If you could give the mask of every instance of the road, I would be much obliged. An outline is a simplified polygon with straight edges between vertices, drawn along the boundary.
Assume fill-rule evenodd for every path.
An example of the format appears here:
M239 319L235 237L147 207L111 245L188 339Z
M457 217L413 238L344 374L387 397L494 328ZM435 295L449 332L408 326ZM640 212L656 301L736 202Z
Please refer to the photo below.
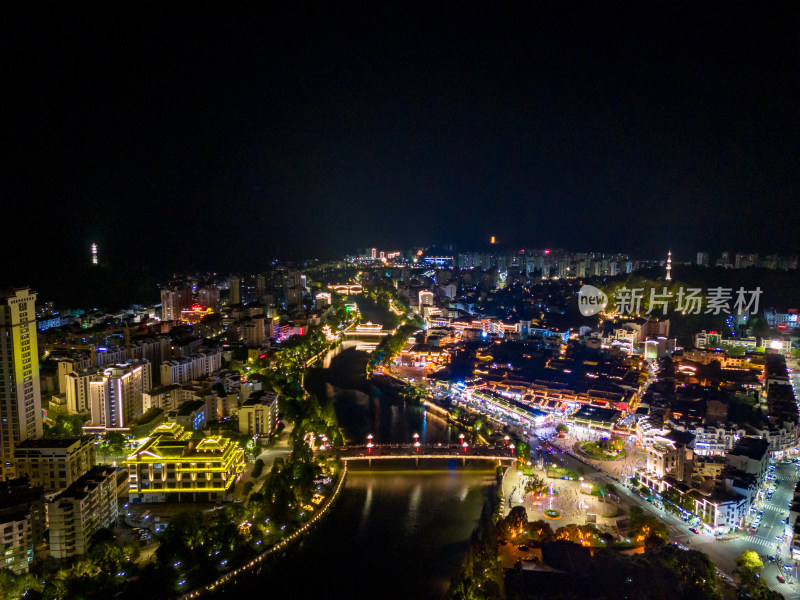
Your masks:
M761 521L756 534L752 535L740 534L729 541L718 542L709 536L702 534L697 536L696 548L705 552L724 570L730 574L735 566L735 560L743 551L752 550L763 556L776 556L776 562L765 560L765 567L761 573L768 586L784 595L788 599L800 598L800 585L794 576L788 577L786 583L780 583L777 579L778 573L787 576L788 572L781 567L786 564L795 565L790 559L791 534L787 535L786 541L777 541L776 536L780 537L789 532L789 528L781 522L789 516L788 506L798 479L798 468L793 465L776 465L775 474L775 490L771 500L757 501L755 512L751 512L752 519L761 511ZM790 572L795 575L795 571Z
M671 541L707 553L722 573L732 577L737 558L746 550L753 550L763 557L776 556L775 562L764 559L765 567L760 574L768 586L782 594L788 600L800 600L800 584L796 580L797 570L787 571L781 567L787 564L796 565L789 558L791 538L790 532L782 543L776 540L776 536L781 536L790 529L781 522L789 516L789 504L799 475L797 465L777 464L774 471L776 479L772 483L775 489L771 499L756 503L756 512L751 513L753 518L763 509L763 515L756 535L736 534L722 536L724 541L704 533L695 534L690 531L689 525L672 514L649 503L608 475L604 475L604 479L619 489L629 502L637 505L661 519L667 526ZM553 455L556 462L574 471L580 464L588 472L593 467L560 450ZM541 443L536 437L531 437L531 446L540 447ZM776 579L780 573L786 578L786 583L781 583Z
M270 471L276 458L281 458L286 459L292 450L291 445L291 435L292 427L291 425L282 432L280 440L275 442L270 446L263 449L253 462L248 461L242 474L234 486L232 493L233 500L244 500L244 486L246 482L252 480L251 476L254 466L254 461L260 458L264 463L262 474L256 484L256 491L263 481L265 477Z

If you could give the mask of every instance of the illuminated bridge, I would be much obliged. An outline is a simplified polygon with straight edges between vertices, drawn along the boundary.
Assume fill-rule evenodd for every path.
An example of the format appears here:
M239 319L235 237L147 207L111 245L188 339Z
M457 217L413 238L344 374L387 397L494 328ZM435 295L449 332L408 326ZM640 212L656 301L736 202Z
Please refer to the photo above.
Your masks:
M374 349L382 338L392 334L392 330L384 330L381 324L369 322L359 324L344 331L346 339L356 340L358 343L357 349L370 352Z
M379 337L390 335L394 331L390 330L384 330L381 324L368 321L365 323L361 323L345 330L344 336Z
M332 449L343 461L394 459L449 459L511 461L515 459L513 448L504 445L490 446L475 446L460 444L415 444L385 444L350 446L344 448Z
M327 288L339 294L346 295L357 295L362 293L363 289L362 285L356 284L330 284Z

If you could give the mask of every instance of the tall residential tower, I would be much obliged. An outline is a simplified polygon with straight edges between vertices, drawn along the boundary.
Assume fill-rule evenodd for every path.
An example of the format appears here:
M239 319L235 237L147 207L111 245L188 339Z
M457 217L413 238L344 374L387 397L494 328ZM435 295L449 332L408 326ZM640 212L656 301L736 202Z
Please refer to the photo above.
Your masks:
M15 446L28 438L40 438L43 434L35 305L36 294L25 288L0 292L0 476L5 479L15 476L14 459Z

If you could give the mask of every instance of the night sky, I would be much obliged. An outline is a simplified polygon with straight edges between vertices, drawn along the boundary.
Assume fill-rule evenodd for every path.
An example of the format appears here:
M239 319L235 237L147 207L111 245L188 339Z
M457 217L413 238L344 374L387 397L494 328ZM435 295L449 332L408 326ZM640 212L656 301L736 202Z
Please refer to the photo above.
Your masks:
M475 12L460 3L371 3L349 11L342 2L303 13L263 12L267 2L234 11L224 2L215 11L195 3L1 3L0 10L2 117L3 272L10 283L32 284L88 261L90 242L99 242L103 260L118 268L148 267L154 274L176 269L258 269L270 258L336 257L370 245L389 250L436 243L483 247L491 234L508 247L561 247L577 250L623 251L650 258L672 252L689 261L697 251L798 252L800 180L800 3L739 4L601 3L603 7L564 2L522 10L500 9L491 1Z

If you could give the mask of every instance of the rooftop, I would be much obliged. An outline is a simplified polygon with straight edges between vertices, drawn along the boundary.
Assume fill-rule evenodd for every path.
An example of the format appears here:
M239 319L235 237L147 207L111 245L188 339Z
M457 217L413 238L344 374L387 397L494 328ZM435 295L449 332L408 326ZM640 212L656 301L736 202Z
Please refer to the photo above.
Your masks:
M19 449L57 448L68 448L73 445L82 441L87 443L91 441L92 436L84 436L80 437L58 438L27 439L16 446Z
M618 420L621 415L621 412L615 409L598 407L584 404L577 412L571 416L575 419L580 419L608 423Z
M751 437L744 437L739 439L735 446L729 451L729 455L744 456L757 461L762 460L768 451L769 443L766 439Z
M695 440L695 435L691 433L672 429L665 437L673 442L679 446L688 446Z
M254 406L259 405L270 404L278 399L278 394L274 392L256 392L242 404L243 407L248 406Z
M56 501L67 498L76 499L82 499L88 494L89 490L94 489L102 483L112 474L116 474L116 468L108 465L96 465L83 475L76 480L68 487L56 497Z
M200 409L205 407L206 403L201 400L190 400L185 402L178 407L176 411L179 416L187 416L196 411Z

